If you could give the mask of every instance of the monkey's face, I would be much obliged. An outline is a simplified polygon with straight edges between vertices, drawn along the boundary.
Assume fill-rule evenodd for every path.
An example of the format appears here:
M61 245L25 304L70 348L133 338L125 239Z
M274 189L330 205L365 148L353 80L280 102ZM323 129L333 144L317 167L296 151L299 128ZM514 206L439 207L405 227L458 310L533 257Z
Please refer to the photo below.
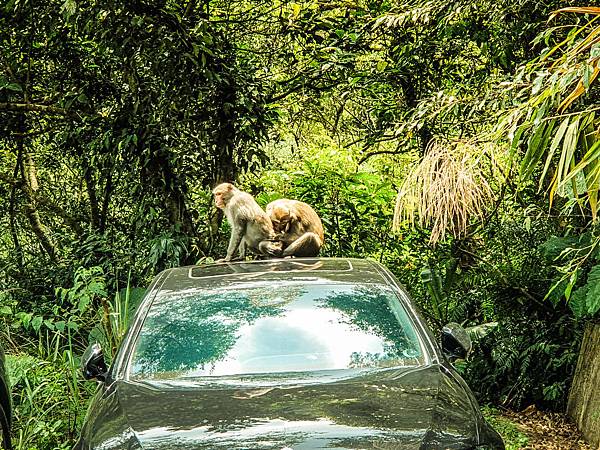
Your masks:
M225 205L224 193L222 192L216 192L212 195L214 195L214 201L216 206L220 209L224 209L226 204Z
M283 233L288 231L290 223L291 217L289 211L285 208L273 208L269 213L271 221L273 225L274 231L277 233Z
M224 209L232 195L233 185L226 183L222 183L216 187L213 191L214 201L216 206L220 209Z

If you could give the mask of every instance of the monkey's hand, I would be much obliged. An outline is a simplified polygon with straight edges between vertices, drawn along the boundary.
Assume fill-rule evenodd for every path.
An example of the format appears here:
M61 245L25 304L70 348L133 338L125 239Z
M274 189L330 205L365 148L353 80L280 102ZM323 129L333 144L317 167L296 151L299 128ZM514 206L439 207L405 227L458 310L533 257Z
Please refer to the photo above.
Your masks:
M219 264L233 262L242 260L242 258L238 257L233 258L225 257L226 258L222 258L215 261L215 263Z

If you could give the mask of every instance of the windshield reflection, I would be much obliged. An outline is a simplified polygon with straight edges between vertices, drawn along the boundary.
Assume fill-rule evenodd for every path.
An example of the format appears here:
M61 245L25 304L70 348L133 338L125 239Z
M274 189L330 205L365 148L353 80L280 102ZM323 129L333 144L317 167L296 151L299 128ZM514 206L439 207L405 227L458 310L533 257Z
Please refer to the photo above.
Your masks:
M132 361L131 374L134 378L171 379L193 377L209 377L248 374L319 371L326 370L376 368L419 364L423 360L420 346L409 320L392 292L378 286L332 285L304 285L279 288L272 286L251 285L243 289L222 289L180 293L173 292L152 306L141 331Z

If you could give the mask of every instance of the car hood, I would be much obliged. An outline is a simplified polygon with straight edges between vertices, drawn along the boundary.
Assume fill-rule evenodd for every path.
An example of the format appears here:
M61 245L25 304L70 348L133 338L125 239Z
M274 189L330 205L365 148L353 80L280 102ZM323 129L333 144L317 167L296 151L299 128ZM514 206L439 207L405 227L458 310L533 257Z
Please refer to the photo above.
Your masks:
M298 377L279 379L276 385L256 377L230 381L173 383L116 381L109 404L95 420L95 435L104 441L92 443L94 448L130 448L135 440L138 447L152 449L243 449L376 448L418 448L428 444L436 448L461 449L477 445L479 416L460 382L441 366L433 365L419 368L385 370L349 378L338 376L327 382L313 382ZM123 429L118 439L107 430L102 431L103 426ZM108 445L120 441L127 447Z

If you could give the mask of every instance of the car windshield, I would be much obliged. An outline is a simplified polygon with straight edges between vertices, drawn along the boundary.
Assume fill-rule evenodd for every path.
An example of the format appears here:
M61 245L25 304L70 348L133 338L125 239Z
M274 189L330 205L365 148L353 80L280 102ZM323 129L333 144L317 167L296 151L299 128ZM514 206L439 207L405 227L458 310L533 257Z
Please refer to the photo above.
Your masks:
M130 364L130 376L135 379L167 379L348 369L367 369L418 365L424 363L423 351L412 324L394 292L384 286L370 285L325 285L302 284L254 285L247 288L175 291L163 294L152 304L139 334Z

